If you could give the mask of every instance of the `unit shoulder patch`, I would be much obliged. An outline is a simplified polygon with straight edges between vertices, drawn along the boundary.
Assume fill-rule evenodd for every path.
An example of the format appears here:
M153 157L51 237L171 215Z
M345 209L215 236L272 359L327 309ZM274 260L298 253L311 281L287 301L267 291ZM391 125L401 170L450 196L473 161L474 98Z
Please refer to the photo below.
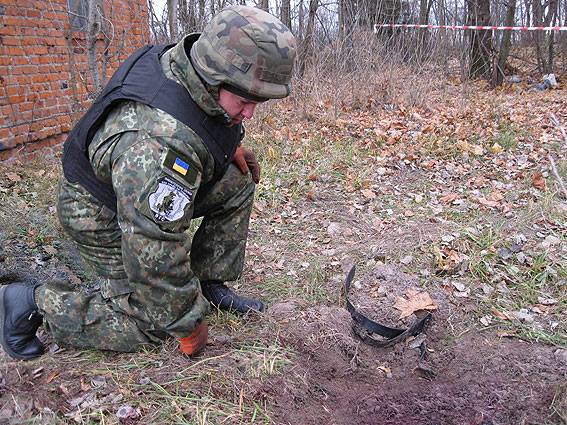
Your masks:
M154 191L149 194L148 199L148 204L151 211L156 222L173 222L181 219L184 215L185 208L193 199L193 192L184 187L171 178L166 176L160 178L157 182L157 186Z

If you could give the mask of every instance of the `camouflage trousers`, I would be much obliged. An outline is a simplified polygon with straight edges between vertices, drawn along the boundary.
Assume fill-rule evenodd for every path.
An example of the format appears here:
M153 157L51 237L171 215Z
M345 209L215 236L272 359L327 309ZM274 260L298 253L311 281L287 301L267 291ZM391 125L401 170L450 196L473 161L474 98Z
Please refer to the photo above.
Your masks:
M160 302L161 297L143 298L131 288L122 262L121 231L115 213L101 204L80 186L61 178L58 211L61 224L76 244L83 260L95 273L97 282L86 282L79 287L67 281L50 281L41 286L36 293L36 302L44 317L44 323L55 340L60 344L80 348L91 348L127 352L135 351L148 344L158 343L168 336L165 332L153 330L146 313L148 309L167 310L168 306ZM246 242L255 186L249 175L242 175L234 165L230 165L222 179L204 191L200 190L194 202L194 218L204 217L192 240L190 258L192 271L199 280L231 281L238 278L243 268ZM199 323L210 307L203 297L198 297L206 305L193 306L190 313L194 315L195 324Z

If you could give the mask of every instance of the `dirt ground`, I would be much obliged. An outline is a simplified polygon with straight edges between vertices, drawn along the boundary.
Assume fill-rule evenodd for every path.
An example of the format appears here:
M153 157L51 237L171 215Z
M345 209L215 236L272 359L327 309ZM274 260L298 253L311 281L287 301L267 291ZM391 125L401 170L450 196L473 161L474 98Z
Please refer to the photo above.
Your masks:
M549 123L541 119L550 107L562 121L567 121L565 89L539 95L517 91L499 93L502 108L473 97L468 104L480 109L462 110L462 104L437 111L382 108L372 104L367 111L345 109L339 121L314 107L309 121L301 121L266 111L249 137L263 164L262 183L258 186L243 276L231 284L241 293L263 299L269 305L266 314L241 317L217 311L209 316L210 338L204 354L190 359L178 353L174 340L140 353L120 354L60 347L41 329L48 353L33 362L15 362L0 352L0 423L92 424L142 423L231 424L552 425L567 424L567 322L566 318L567 244L567 210L545 160L552 153L563 176L567 173L566 153ZM40 281L63 277L80 286L93 279L58 224L54 204L60 168L58 157L0 163L0 283L6 283L15 271ZM348 297L367 317L396 327L406 327L424 311L413 311L402 319L394 304L410 290L426 292L432 301L432 320L425 332L385 349L364 344L353 332L343 289L346 273L354 263L358 269ZM535 96L541 96L542 111L534 112ZM469 143L450 139L457 132ZM291 127L283 128L276 120L281 119Z
M390 424L395 425L430 424L512 425L521 424L562 424L567 406L567 349L529 342L489 329L479 331L461 309L450 302L446 294L433 291L433 298L438 305L433 321L424 333L388 348L377 348L362 343L351 330L351 318L344 306L324 305L302 308L303 300L287 300L273 304L263 318L250 319L267 340L269 330L277 329L278 344L294 352L293 361L278 374L249 383L251 397L267 404L270 410L270 424ZM60 348L43 333L49 352L43 359L30 362L16 362L3 355L0 386L2 423L91 423L86 419L72 414L77 406L87 410L90 404L104 410L123 404L129 398L135 400L144 394L122 390L124 386L104 376L88 377L104 363L122 363L125 355L107 354L93 363L82 358L84 353ZM17 257L20 266L33 257L35 265L11 269L23 274L34 268L34 277L61 275L60 266L47 271L43 265L58 262L41 255L33 255L24 243L4 238L3 263ZM230 353L232 336L214 335L205 356L220 357L218 368L234 367L233 360L222 356ZM381 276L383 285L414 284L416 279L391 267L379 267L369 273L370 277ZM352 301L373 319L384 318L384 313L367 309L375 299L365 294L363 285ZM161 380L169 376L160 374L161 366L155 371L146 369L144 374L135 373L130 380ZM155 423L138 410L120 423ZM179 355L174 352L170 367L179 362ZM367 277L360 278L364 282L372 280ZM241 419L230 422L248 423Z

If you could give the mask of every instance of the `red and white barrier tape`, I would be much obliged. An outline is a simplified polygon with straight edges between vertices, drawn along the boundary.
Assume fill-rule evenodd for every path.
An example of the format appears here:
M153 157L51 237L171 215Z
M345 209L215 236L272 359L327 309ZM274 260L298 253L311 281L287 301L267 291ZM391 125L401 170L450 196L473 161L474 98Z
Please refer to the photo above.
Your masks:
M540 27L526 26L481 26L459 25L436 25L414 24L376 24L373 29L376 33L378 28L411 28L434 29L464 30L501 30L524 31L567 31L567 26Z

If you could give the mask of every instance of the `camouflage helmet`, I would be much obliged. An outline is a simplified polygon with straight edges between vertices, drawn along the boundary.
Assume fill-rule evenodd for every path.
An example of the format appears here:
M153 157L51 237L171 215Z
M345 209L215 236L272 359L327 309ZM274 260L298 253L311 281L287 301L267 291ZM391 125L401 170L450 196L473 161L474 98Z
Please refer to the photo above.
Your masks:
M289 29L275 17L258 8L243 6L231 6L220 11L205 28L198 40L193 44L190 54L193 65L200 76L209 84L215 86L222 84L231 86L253 98L267 99L276 98L283 98L289 95L292 70L296 51L296 41Z

